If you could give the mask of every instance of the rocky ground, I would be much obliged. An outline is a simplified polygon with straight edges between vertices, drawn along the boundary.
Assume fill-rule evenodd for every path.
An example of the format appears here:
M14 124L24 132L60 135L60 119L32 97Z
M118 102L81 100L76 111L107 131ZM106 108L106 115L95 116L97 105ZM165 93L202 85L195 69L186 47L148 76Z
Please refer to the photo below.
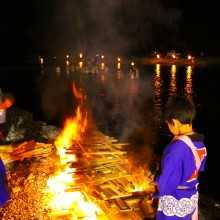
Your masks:
M47 189L47 180L55 171L55 167L54 165L57 159L54 148L49 157L35 157L27 158L22 161L16 161L6 164L6 167L8 179L8 187L10 192L11 198L3 207L0 207L0 220L49 220L54 219L56 214L50 205L51 200L51 196ZM47 125L43 122L35 122L28 113L16 109L17 112L12 114L13 123L9 123L11 127L14 122L13 129L10 130L10 136L7 137L8 141L12 141L13 137L18 141L20 136L20 141L25 139L45 142L53 140L59 132L59 128ZM220 219L220 204L212 198L208 198L204 195L200 195L199 208L199 220L216 220ZM19 117L15 116L19 114Z

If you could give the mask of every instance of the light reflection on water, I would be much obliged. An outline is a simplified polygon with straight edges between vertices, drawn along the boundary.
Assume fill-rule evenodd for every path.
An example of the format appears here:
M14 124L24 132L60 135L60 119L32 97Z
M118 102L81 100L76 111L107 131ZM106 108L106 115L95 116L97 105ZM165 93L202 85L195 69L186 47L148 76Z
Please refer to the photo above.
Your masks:
M186 83L184 92L185 92L186 97L188 97L188 98L193 100L194 94L193 88L193 84L192 77L193 71L191 66L188 66L186 72Z
M164 75L165 74L167 74L163 69L161 73L161 68L159 64L157 64L155 69L154 84L154 106L155 120L156 124L160 125L162 121L162 106L164 103L163 94L167 92L165 91L164 90L164 84L167 83L169 92L167 98L178 93L183 94L187 97L193 100L195 95L193 89L193 82L192 75L193 73L192 66L187 66L185 70L185 77L180 73L181 77L178 77L179 71L178 73L178 68L174 65L171 66L170 72L169 81L165 82ZM183 90L181 88L184 86ZM177 87L180 86L180 88ZM179 80L180 82L177 81Z
M176 94L177 92L177 82L176 73L177 69L176 71L176 66L174 65L172 65L171 70L170 83L169 96L172 96Z

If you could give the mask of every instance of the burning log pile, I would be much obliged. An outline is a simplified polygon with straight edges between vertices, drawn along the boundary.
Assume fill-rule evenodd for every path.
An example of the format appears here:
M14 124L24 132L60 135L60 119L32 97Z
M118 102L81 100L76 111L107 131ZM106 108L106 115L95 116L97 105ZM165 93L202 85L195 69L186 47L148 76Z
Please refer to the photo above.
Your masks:
M155 208L150 196L152 192L152 188L151 184L153 176L148 170L147 172L142 168L138 168L138 172L134 173L130 172L126 166L128 162L126 157L127 151L126 147L130 144L128 143L120 143L114 138L106 136L100 132L93 132L93 136L84 137L82 143L74 142L71 147L65 149L65 154L69 157L74 156L74 161L67 160L68 168L71 169L67 172L72 175L73 181L70 183L66 183L65 192L74 192L79 191L83 194L85 199L99 208L99 211L96 211L96 218L90 218L93 219L137 219L150 218L155 215ZM72 219L73 214L69 212L65 213L57 214L55 219L61 219L65 216L68 219ZM88 217L87 214L82 215L81 211L80 214L75 213L73 219L79 219Z
M150 197L150 187L144 191L138 191L137 187L140 187L141 181L151 181L151 177L144 177L144 170L138 169L138 173L132 174L126 167L127 162L126 153L126 148L130 143L118 143L116 139L106 136L100 132L95 131L93 135L84 137L82 143L74 142L71 147L64 151L69 156L77 155L77 160L72 161L70 160L65 163L70 169L69 173L72 177L71 181L65 184L65 191L67 194L73 192L80 192L86 200L98 207L99 211L96 212L96 218L88 218L88 214L83 214L79 212L71 210L66 211L65 208L61 211L54 210L50 204L53 197L48 189L47 181L57 170L56 164L61 170L63 165L58 164L57 152L52 144L39 143L32 140L27 142L23 142L15 146L3 145L0 148L0 154L10 173L8 173L9 181L9 187L12 199L0 210L1 219L51 219L55 220L68 219L137 219L154 216L155 210Z
M42 123L37 123L32 120L17 120L15 124L10 125L8 140L12 140L11 144L0 145L0 156L6 165L11 199L4 207L0 207L0 218L9 220L12 219L42 219L46 220L94 219L109 219L114 220L150 218L155 215L155 208L151 199L153 174L149 170L142 167L131 168L127 155L129 147L129 143L119 143L116 139L106 136L100 132L94 131L85 134L83 127L86 125L79 108L77 112L77 117L70 120L69 129L67 125L61 133L59 129L55 129ZM40 142L43 133L44 139L50 140L50 144ZM31 140L31 133L35 135ZM54 138L52 143L51 137ZM16 137L20 137L19 141Z

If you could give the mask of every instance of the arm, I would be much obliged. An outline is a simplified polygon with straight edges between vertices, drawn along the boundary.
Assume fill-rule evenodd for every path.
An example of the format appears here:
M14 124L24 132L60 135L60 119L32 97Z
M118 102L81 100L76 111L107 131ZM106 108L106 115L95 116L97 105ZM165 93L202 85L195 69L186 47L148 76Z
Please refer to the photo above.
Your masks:
M155 192L154 198L156 198L162 196L166 194L169 194L176 190L181 181L182 177L182 161L181 156L183 153L183 149L180 145L175 142L171 143L173 144L167 145L169 146L165 149L163 158L162 163L162 171L161 175L158 176L155 181L155 184L159 192L160 193Z

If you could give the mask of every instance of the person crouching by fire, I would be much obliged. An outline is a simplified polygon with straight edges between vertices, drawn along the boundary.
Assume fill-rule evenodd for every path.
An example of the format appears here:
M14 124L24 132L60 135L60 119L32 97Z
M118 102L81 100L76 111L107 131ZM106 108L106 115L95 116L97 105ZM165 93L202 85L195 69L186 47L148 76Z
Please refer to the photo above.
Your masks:
M0 139L3 139L4 140L6 119L6 109L10 108L13 105L14 101L14 96L11 92L3 93L0 89Z
M198 173L204 171L205 164L207 156L207 150L204 144L203 139L204 139L203 134L196 133L193 129L192 122L196 115L196 110L193 102L184 96L176 95L170 98L166 103L164 107L164 117L170 131L174 136L173 140L166 147L163 153L161 165L161 173L155 178L155 187L156 189L152 197L158 201L156 220L175 220L179 219L186 220L192 219L193 220L198 220L198 202L199 198L198 189Z
M6 169L1 157L0 158L0 206L6 205L5 204L6 202L10 200L10 195L8 189L8 183ZM4 136L1 130L2 126L5 124L6 120L6 109L10 107L11 107L14 102L14 96L12 93L8 93L4 94L0 89L0 134L4 140ZM1 136L0 138L1 140Z

